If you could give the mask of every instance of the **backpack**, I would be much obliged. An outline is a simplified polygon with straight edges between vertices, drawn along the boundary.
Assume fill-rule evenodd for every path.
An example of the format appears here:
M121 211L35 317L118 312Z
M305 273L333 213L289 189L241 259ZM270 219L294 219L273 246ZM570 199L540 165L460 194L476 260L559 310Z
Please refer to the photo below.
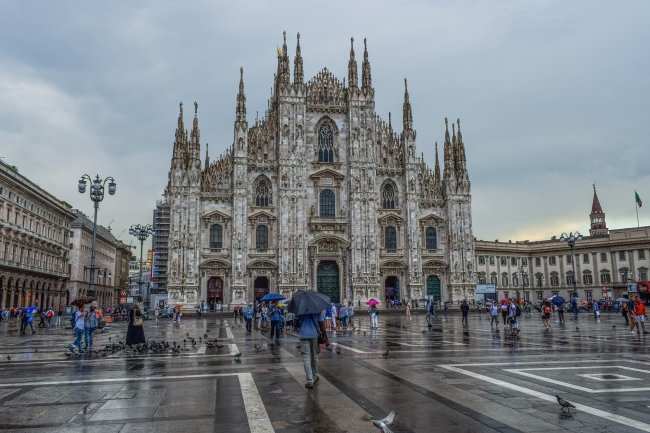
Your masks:
M516 317L520 317L522 313L521 309L519 305L516 305L516 309L515 313Z
M53 317L53 312L52 310L48 310L46 314L46 317L49 318Z

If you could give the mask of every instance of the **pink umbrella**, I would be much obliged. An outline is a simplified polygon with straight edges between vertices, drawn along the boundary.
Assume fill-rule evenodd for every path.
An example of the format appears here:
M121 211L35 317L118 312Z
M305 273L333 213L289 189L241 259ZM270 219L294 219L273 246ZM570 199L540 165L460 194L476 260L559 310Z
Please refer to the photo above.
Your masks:
M373 306L381 303L381 302L375 299L370 299L365 303L368 305Z

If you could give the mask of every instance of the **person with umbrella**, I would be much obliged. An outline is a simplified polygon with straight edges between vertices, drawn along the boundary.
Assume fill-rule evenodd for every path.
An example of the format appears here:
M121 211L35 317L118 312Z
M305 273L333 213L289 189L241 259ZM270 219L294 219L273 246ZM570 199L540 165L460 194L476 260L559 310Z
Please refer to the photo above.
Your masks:
M367 301L367 303L370 307L368 311L371 320L371 324L370 328L373 329L377 329L378 327L378 319L377 321L378 311L376 306L380 303L376 299L371 299Z
M560 325L565 323L564 313L565 311L565 300L562 296L556 295L552 297L551 301L557 308L558 316Z
M307 381L305 387L311 390L319 384L318 366L318 358L321 344L329 345L328 339L325 327L323 310L328 307L331 301L329 297L321 293L312 290L304 291L300 290L293 294L288 310L296 315L300 324L299 339L304 368Z
M25 335L25 332L28 326L31 328L32 334L36 334L36 333L33 327L33 315L35 310L36 312L37 307L33 306L31 307L27 307L23 309L23 314L21 322L21 335Z

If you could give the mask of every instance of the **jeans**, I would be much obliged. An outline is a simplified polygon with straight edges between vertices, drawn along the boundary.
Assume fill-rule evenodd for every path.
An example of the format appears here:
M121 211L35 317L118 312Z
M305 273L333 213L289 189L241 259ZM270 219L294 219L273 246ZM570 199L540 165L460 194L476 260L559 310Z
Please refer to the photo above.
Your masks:
M378 327L377 316L376 314L372 314L370 315L371 321L371 328L375 328L376 329Z
M250 333L252 330L252 318L246 318L246 331Z
M271 320L270 323L270 338L273 339L275 334L275 340L279 339L280 335L279 334L279 324L280 322L276 320Z
M82 351L81 345L81 341L83 334L84 336L85 331L84 329L74 328L75 333L76 335L76 339L74 345L77 346L77 347L80 352Z
M21 333L24 334L25 334L26 331L28 326L29 326L33 335L35 332L33 326L33 322L31 321L23 320L21 323Z
M496 323L497 327L499 324L498 319L498 315L493 315L492 314L491 319L490 325L492 326L493 323Z
M316 338L311 339L300 339L301 346L301 350L306 378L309 383L313 384L318 376L318 360L319 346Z
M467 324L468 322L468 315L467 313L463 313L462 316L462 323L463 323Z
M84 332L85 336L85 344L86 348L90 348L90 350L93 346L93 336L96 329L97 328L91 327L93 328L85 328Z
M565 322L564 314L564 310L558 310L558 316L560 324Z

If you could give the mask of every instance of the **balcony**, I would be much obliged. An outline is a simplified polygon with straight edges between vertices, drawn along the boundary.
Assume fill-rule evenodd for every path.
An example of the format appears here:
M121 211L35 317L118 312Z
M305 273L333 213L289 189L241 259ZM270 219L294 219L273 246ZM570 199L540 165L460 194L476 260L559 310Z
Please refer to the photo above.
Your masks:
M340 217L322 218L319 216L311 216L309 222L311 232L312 231L326 231L343 232L347 231L348 221L347 217Z

